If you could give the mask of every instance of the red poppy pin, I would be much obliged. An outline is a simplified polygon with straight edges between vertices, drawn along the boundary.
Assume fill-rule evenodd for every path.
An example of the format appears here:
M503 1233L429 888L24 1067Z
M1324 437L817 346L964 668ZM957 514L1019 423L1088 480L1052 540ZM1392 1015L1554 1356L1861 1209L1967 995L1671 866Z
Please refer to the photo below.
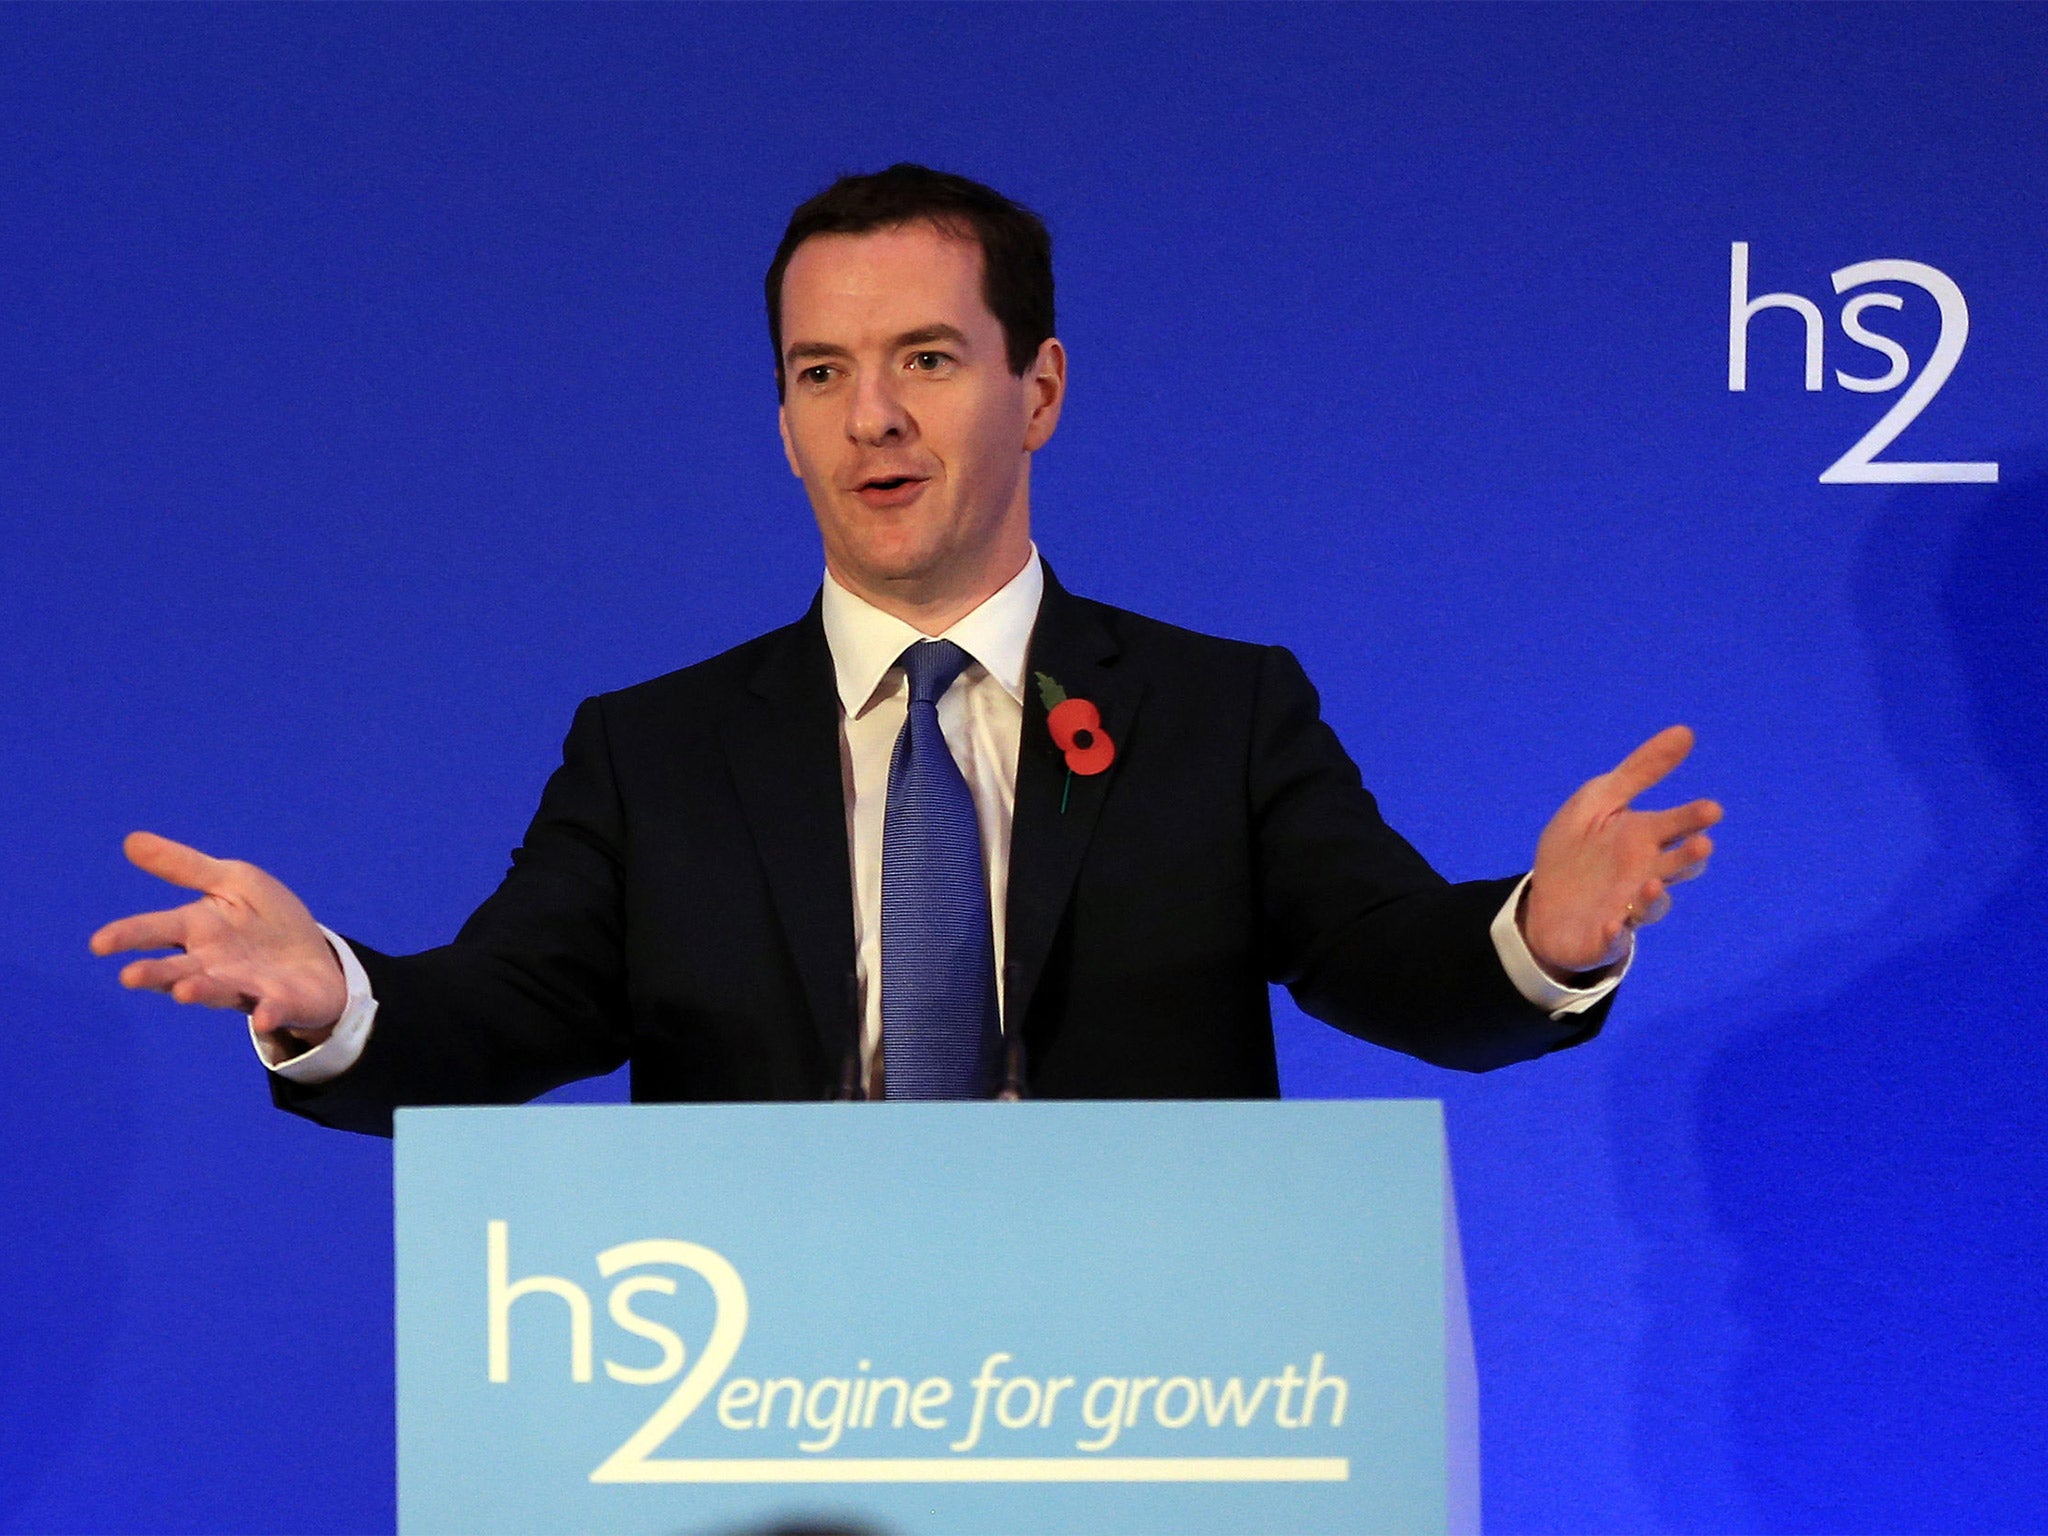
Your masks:
M1061 798L1064 813L1072 775L1093 776L1108 770L1115 758L1115 743L1103 727L1097 705L1085 699L1070 696L1048 673L1034 673L1047 714L1048 732L1063 754L1070 776Z

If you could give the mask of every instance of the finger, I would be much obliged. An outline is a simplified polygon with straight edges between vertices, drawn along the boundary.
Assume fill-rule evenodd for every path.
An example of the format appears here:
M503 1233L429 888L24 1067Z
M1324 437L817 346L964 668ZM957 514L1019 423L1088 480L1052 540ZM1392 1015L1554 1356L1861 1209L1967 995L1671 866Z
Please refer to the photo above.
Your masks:
M1624 918L1618 918L1602 925L1600 951L1602 965L1611 965L1627 952L1634 925Z
M309 1031L303 1019L293 1017L287 1004L274 998L264 998L250 1012L250 1023L258 1034L288 1033L310 1047L322 1043L332 1032L331 1025L326 1031Z
M177 955L158 959L135 961L124 967L119 974L120 985L130 989L169 992L176 982L203 970L202 963L187 955Z
M196 849L149 832L135 831L124 840L124 854L139 868L171 883L195 890L210 891L219 883L224 870L224 862L210 857Z
M92 936L89 946L94 954L105 956L128 950L174 948L187 943L190 907L134 915L106 925Z
M1723 819L1724 810L1716 801L1702 799L1664 810L1638 813L1644 818L1641 824L1649 830L1660 846L1669 846L1717 824Z
M1645 741L1606 776L1609 793L1624 805L1663 779L1689 755L1694 743L1694 733L1685 725L1674 725Z
M216 1008L251 1012L257 1005L258 1000L231 983L202 973L182 978L171 986L170 995L178 1002Z
M1662 881L1654 879L1645 884L1626 907L1626 923L1633 928L1642 928L1661 920L1670 911L1671 901Z
M1713 849L1712 840L1700 834L1659 855L1654 868L1655 875L1667 886L1696 878L1704 869Z

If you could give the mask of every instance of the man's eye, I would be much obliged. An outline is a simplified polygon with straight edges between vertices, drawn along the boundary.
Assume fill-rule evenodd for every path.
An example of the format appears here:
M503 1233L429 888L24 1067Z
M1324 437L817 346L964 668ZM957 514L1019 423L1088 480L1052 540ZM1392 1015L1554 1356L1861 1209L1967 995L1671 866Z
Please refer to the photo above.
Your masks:
M805 383L816 386L820 386L829 382L833 370L830 365L819 364L803 369L798 376Z
M923 351L911 355L910 364L913 370L932 372L938 371L951 361L949 355L942 352L932 351Z

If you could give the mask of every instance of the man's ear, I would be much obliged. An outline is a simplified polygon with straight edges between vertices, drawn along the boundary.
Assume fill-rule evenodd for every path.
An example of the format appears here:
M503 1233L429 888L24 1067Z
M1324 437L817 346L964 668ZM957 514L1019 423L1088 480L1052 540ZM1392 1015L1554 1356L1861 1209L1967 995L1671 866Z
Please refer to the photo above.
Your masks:
M787 462L793 475L802 480L803 475L796 456L787 420L786 406L778 407L778 427Z
M1042 342L1026 380L1026 394L1029 407L1024 444L1026 451L1035 451L1049 440L1057 426L1066 388L1067 362L1065 351L1058 339L1049 337Z

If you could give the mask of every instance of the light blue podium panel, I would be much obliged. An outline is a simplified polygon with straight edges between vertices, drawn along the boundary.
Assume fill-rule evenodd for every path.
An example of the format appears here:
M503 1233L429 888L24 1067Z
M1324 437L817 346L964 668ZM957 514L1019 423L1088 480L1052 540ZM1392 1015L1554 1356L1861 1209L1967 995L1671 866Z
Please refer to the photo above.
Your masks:
M1462 1532L1478 1529L1476 1388L1440 1104L1390 1103L1050 1103L462 1108L401 1111L396 1132L399 1515L406 1536L584 1532L735 1536L798 1520L896 1536Z

